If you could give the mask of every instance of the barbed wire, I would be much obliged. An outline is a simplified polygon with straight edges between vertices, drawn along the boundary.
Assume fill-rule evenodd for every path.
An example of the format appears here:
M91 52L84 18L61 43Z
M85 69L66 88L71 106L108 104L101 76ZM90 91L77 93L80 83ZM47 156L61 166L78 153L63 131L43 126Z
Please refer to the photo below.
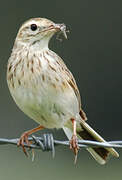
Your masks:
M25 142L24 145L25 147L35 149L41 149L43 151L51 151L52 153L53 158L55 155L55 146L60 145L69 146L69 141L65 140L66 141L56 140L54 139L52 134L44 134L40 137L37 137L33 135L33 136L28 138L29 141L31 141L31 144L29 145L28 146ZM122 148L122 141L114 141L100 142L88 140L78 140L78 146L83 148L94 147L99 147L112 148L110 147L117 148ZM0 145L6 145L8 144L17 145L17 143L19 140L19 138L12 139L0 138Z

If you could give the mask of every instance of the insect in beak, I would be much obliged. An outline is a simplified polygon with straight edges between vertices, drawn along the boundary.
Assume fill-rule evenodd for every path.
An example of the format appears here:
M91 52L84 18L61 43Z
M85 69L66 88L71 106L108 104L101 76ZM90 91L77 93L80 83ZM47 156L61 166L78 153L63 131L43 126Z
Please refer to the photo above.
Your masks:
M55 24L55 23L51 25L47 28L43 30L43 32L46 31L56 30L54 31L58 33L56 39L60 40L61 42L62 40L62 39L58 37L62 34L67 40L67 34L66 33L70 31L68 30L66 30L66 25L64 24Z
M53 27L54 25L54 29L55 29L60 32L59 33L58 35L63 34L63 35L67 40L67 33L66 35L67 30L66 32L66 28L65 24L54 24Z

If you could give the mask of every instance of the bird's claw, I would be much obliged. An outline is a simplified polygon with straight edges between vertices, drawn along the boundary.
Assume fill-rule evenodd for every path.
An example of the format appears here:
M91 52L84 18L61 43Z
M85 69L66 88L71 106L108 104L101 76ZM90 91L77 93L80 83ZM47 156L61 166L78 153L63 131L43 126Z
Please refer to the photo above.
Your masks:
M22 134L17 144L17 146L22 146L23 151L26 156L28 156L28 154L25 147L25 143L28 145L26 146L30 146L30 143L28 139L28 133L26 132Z
M54 159L55 153L54 142L53 135L51 134L44 134L42 140L40 140L37 136L36 138L33 134L32 137L34 139L32 139L34 142L34 144L40 147L41 150L42 148L42 151L50 151L52 152L52 156ZM28 152L26 150L25 146L29 147L29 146L33 143L28 140L28 133L26 132L22 134L17 144L17 146L22 146L23 151L26 156L28 156ZM34 151L32 148L32 162L34 159Z
M75 159L74 163L76 163L77 159L77 156L79 148L78 143L77 136L75 135L73 135L70 141L70 149L72 149L75 155Z

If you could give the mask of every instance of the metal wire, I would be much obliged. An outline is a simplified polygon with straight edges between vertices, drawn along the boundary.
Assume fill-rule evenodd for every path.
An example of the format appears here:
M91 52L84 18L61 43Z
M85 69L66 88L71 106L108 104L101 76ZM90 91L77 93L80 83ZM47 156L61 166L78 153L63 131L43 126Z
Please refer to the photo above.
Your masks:
M25 142L25 147L36 149L41 149L43 151L51 151L53 152L53 156L54 156L55 148L55 146L60 145L69 146L69 141L62 141L53 139L53 135L51 134L44 134L40 137L37 137L33 136L28 138L29 142L30 140L32 144L31 144L28 146ZM104 147L108 148L113 147L118 148L122 148L122 141L115 141L101 142L86 140L78 140L78 143L79 147L85 148L92 147ZM12 139L0 138L0 145L6 145L8 144L17 145L17 143L19 140L19 138Z
M28 143L31 145L27 145L25 142L24 145L28 151L31 150L32 150L31 156L32 160L33 162L35 158L35 154L34 149L41 149L43 151L50 151L52 155L53 159L55 156L55 146L61 145L68 146L70 145L69 141L66 140L64 141L54 139L52 134L44 134L40 137L37 137L33 135L27 139L32 143ZM122 141L116 141L100 142L88 140L78 140L78 146L81 148L95 147L99 147L112 148L110 147L117 148L122 148ZM0 145L5 145L9 144L16 145L16 147L19 140L19 138L12 139L0 138ZM77 156L75 156L75 161L74 161L76 164ZM29 155L28 152L26 153L27 157Z

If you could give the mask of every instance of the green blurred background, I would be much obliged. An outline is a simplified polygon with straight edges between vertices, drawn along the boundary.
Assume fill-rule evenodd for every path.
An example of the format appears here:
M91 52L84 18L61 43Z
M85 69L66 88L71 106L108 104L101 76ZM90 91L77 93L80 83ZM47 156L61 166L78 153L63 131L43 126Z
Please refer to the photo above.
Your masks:
M11 138L19 137L24 131L37 126L37 124L22 113L17 107L13 101L9 93L6 82L6 69L7 61L10 55L14 40L20 25L26 20L32 17L46 17L58 23L65 23L70 31L67 41L60 42L53 38L50 44L51 49L58 53L64 60L76 78L81 94L83 107L88 116L89 124L97 130L102 136L108 140L122 140L122 86L122 5L122 1L118 0L104 0L100 1L96 0L74 0L76 1L64 0L59 1L53 0L31 0L27 1L23 0L19 1L11 0L1 0L0 3L0 82L0 90L0 137ZM75 180L79 179L104 180L122 180L122 157L121 159L122 150L120 150L120 159L111 159L106 165L102 166L96 163L88 153L83 149L80 150L78 157L78 161L76 165L73 164L73 154L68 147L61 146L56 148L56 155L53 160L50 153L44 153L40 151L36 151L36 158L33 163L30 158L26 158L20 149L9 145L7 146L0 146L0 180L28 180L40 179L53 180L58 179ZM56 138L61 139L65 139L65 136L62 130L51 130ZM37 133L39 135L48 130Z

